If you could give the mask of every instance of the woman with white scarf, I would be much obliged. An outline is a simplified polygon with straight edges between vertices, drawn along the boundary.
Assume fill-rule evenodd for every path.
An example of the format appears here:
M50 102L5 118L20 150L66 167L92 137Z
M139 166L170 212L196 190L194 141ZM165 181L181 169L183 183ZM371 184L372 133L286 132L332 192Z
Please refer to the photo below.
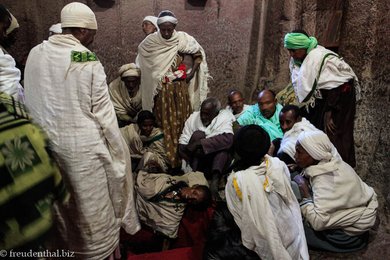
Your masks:
M299 167L303 168L303 175L308 179L310 186L308 185L306 180L300 174L294 178L300 187L303 199L300 204L302 214L305 219L306 223L304 227L308 245L314 248L334 252L351 252L359 250L365 247L368 242L368 231L375 223L378 204L377 196L373 188L364 183L356 173L353 168L342 160L336 149L330 141L326 134L321 131L304 131L299 135L296 147L295 160Z
M208 71L205 54L203 49L193 37L184 32L177 32L175 28L178 22L174 14L170 11L161 11L158 17L157 23L159 27L159 31L149 35L141 42L138 48L138 56L137 60L141 70L141 79L142 105L143 110L148 110L153 111L156 116L158 125L163 129L167 154L171 167L175 167L179 166L178 149L178 141L185 122L193 110L198 110L202 101L206 98L208 90L207 85Z

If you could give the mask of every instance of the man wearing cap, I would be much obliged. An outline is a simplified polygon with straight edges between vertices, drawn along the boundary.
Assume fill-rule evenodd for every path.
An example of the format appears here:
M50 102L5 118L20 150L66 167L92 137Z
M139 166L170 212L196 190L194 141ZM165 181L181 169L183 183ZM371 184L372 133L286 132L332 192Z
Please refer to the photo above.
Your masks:
M134 205L132 176L129 152L119 130L113 105L110 100L104 70L96 55L86 47L93 42L97 27L95 15L89 7L81 3L74 2L65 6L61 12L61 21L63 34L55 35L32 49L27 60L25 80L26 94L26 104L34 120L45 129L51 142L51 146L71 195L69 203L55 211L56 217L54 234L51 240L53 248L60 248L73 251L79 259L104 259L112 255L119 242L120 225L129 233L133 234L140 228Z
M14 59L5 49L14 43L14 35L19 25L15 17L2 5L0 5L0 91L5 93L11 96L17 100L23 103L24 101L23 88L20 84L21 76L21 71L16 67L16 63Z
M141 94L139 90L140 80L140 69L133 63L129 63L131 64L126 64L120 67L119 72L119 76L113 81L109 84L109 91L112 103L113 103L118 121L120 127L136 122L136 116L138 112L142 109L141 100Z

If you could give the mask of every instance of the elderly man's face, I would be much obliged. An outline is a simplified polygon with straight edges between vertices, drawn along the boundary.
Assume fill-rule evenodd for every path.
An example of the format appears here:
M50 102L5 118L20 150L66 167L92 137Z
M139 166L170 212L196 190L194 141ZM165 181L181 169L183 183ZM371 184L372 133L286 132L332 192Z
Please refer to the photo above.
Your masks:
M168 22L166 22L159 25L160 32L163 38L166 39L170 39L172 36L175 29L175 24Z
M238 93L232 94L234 95L229 96L229 104L232 109L233 113L234 114L238 114L242 112L244 105L244 100L240 94Z
M290 110L283 113L282 111L279 116L280 126L283 132L284 133L288 131L293 127L295 123L299 121L299 118L296 118L294 111Z
M268 91L264 91L260 93L258 97L258 105L262 115L266 118L268 119L272 117L274 114L276 110L276 100L272 93Z
M296 163L299 167L303 169L308 167L317 163L315 159L313 159L305 149L297 142L296 147L295 159Z
M202 123L206 128L218 114L218 113L215 108L212 104L209 103L201 106L200 115Z
M139 77L134 76L131 76L127 77L122 77L121 79L125 84L126 87L128 91L130 96L132 96L137 93L137 92L139 89L140 81Z

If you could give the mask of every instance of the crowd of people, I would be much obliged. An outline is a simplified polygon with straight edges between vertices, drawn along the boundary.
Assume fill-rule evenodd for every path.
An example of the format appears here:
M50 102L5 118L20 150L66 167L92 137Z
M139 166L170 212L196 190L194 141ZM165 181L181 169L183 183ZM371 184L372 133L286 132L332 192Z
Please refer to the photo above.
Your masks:
M6 50L14 37L9 35L19 27L17 20L4 6L0 5L0 164L1 172L0 195L0 249L39 250L43 248L72 250L79 259L120 259L120 230L133 235L146 226L170 239L177 239L179 226L186 209L190 207L200 211L214 208L214 215L205 244L204 259L244 258L249 259L309 259L308 248L336 252L352 252L367 247L369 230L376 224L378 203L374 189L363 182L355 171L353 129L356 101L360 96L358 79L349 65L337 54L319 45L316 39L300 29L285 35L284 46L290 54L291 81L297 105L282 105L273 90L266 89L259 91L256 104L247 104L241 92L236 88L227 94L227 107L223 109L220 99L209 95L208 83L209 75L205 51L193 36L175 29L179 21L173 12L164 9L158 16L146 16L142 22L145 37L139 45L136 60L119 67L117 78L108 85L103 66L96 55L88 49L98 30L95 14L86 4L72 2L63 7L59 23L50 27L50 37L30 51L25 67L23 79L14 59Z

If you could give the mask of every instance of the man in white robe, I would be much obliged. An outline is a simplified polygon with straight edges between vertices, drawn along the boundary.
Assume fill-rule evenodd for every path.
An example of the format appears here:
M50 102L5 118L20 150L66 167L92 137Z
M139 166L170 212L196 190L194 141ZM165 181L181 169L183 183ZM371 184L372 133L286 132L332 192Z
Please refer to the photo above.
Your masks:
M295 157L295 147L298 136L301 132L306 131L311 131L318 130L315 126L310 123L307 119L301 116L299 107L294 105L286 105L281 109L279 116L280 125L282 130L284 134L281 142L279 150L277 152L277 157L281 160L288 164L295 164L294 155Z
M228 96L228 106L225 108L228 110L231 112L232 112L236 119L237 120L250 106L246 104L244 104L244 99L241 92L237 90L234 90L230 92Z
M234 144L235 152L241 157L235 168L228 178L225 190L227 205L241 231L242 242L245 247L256 252L261 259L309 259L305 236L299 206L290 185L290 175L286 165L278 159L266 155L270 145L270 138L262 127L255 125L249 125L239 129Z
M201 171L205 173L207 177L212 177L211 190L216 195L218 180L221 174L225 171L231 160L229 150L233 143L233 130L232 125L235 120L234 116L228 110L221 110L221 105L218 99L210 97L203 101L200 111L192 113L186 122L182 133L179 140L179 152L181 156L191 167L194 171Z
M46 132L51 142L50 144L71 194L70 202L56 210L55 234L51 239L53 248L62 248L75 252L76 257L83 259L104 259L112 254L119 244L119 233L121 225L129 233L133 234L140 229L133 196L133 179L131 169L130 154L117 125L114 108L109 97L104 68L95 55L86 48L93 40L97 29L96 17L89 7L81 3L74 2L67 5L61 10L61 21L63 34L55 35L32 49L27 60L25 80L26 94L26 104L30 111L32 117Z
M368 230L375 224L378 205L377 196L373 188L362 181L351 166L344 162L334 146L330 141L327 135L321 131L304 131L299 135L296 147L296 153L295 157L297 164L303 169L303 174L308 180L310 184L311 190L303 177L299 175L294 178L300 187L301 192L303 199L300 204L302 214L306 221L305 230L309 246L317 249L335 252L351 252L359 250L365 247L368 242Z
M21 78L21 74L20 70L16 67L16 63L13 57L6 51L5 47L8 41L7 37L12 33L12 31L19 27L19 25L16 19L4 6L0 5L0 92L3 92L11 96L20 102L24 103L23 96L23 88L20 83Z

